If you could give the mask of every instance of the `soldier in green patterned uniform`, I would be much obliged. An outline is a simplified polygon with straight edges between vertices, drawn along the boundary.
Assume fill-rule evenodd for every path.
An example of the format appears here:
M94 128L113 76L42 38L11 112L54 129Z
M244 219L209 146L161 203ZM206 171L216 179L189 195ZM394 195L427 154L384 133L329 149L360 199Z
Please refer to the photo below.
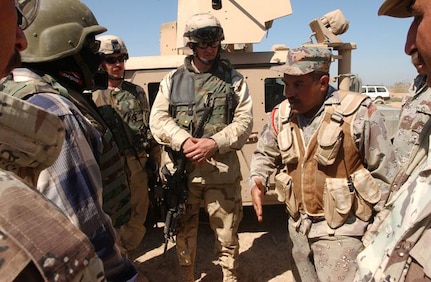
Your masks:
M378 215L374 224L367 232L364 242L366 247L357 257L359 267L356 276L356 281L431 281L431 258L429 248L431 241L431 197L430 188L431 178L430 141L431 123L430 114L431 102L427 88L431 85L429 78L431 77L431 38L429 34L431 19L431 2L426 0L386 0L379 9L378 14L402 18L415 17L408 32L405 47L406 54L412 56L412 60L420 74L420 80L426 80L426 85L419 83L413 95L409 94L403 107L398 131L394 138L394 146L400 156L401 167L392 185L390 197L384 208Z
M162 81L150 113L150 127L153 135L158 142L164 145L166 150L162 156L164 176L175 175L176 168L181 169L180 163L185 164L185 175L180 171L180 178L186 182L183 186L188 186L186 201L185 213L180 217L178 233L176 237L176 250L180 266L179 281L194 281L194 269L200 207L202 203L209 215L210 225L215 235L215 247L220 265L223 272L223 281L237 281L236 270L238 266L239 245L238 238L238 227L242 218L241 179L240 164L236 152L245 144L252 129L252 101L244 77L232 67L227 61L220 59L221 42L224 38L223 30L218 20L210 14L197 14L190 17L186 23L184 37L186 46L193 50L193 54L185 58L184 65L166 75Z
M387 196L391 179L396 168L393 154L383 119L369 97L361 94L342 90L337 91L329 85L329 70L332 54L327 47L302 47L289 50L285 65L273 67L277 71L284 73L285 93L287 99L273 109L271 121L265 126L251 161L250 184L253 203L259 222L262 218L262 201L270 175L278 168L275 178L276 190L281 201L285 202L290 217L288 221L288 243L292 253L293 263L292 272L297 281L352 281L357 268L355 259L362 247L361 238L374 215L382 206Z
M119 244L124 252L131 252L136 249L144 236L146 231L144 224L146 219L149 205L148 186L147 161L155 163L158 167L160 151L159 146L152 137L149 128L149 104L145 92L140 86L124 80L124 64L128 57L128 52L125 44L120 37L112 35L103 35L97 38L101 43L99 51L105 55L101 66L108 74L108 89L95 91L92 95L93 100L113 133L128 168L128 176L131 193L131 219L119 228L118 233Z

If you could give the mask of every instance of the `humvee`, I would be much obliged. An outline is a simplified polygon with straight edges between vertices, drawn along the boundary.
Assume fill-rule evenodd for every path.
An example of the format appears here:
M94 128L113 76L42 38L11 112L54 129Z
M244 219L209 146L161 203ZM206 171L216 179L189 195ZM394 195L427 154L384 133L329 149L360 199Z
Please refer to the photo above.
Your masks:
M190 49L184 47L183 34L186 20L193 14L200 12L209 12L218 18L224 30L225 39L222 43L222 57L230 60L232 64L245 78L248 84L253 101L254 127L246 145L237 153L240 159L243 178L242 185L243 205L251 205L251 198L247 183L249 173L251 157L263 127L267 122L272 108L284 99L284 87L281 74L271 70L271 66L285 63L288 49L285 45L274 46L271 50L263 52L253 52L253 45L260 42L272 25L274 19L290 15L292 11L290 0L272 0L271 5L278 9L267 9L268 2L260 1L238 0L234 1L210 0L178 0L178 20L161 25L160 42L160 56L130 57L126 64L125 79L142 86L145 90L151 106L159 88L159 83L167 73L183 64L185 56L191 53ZM344 42L339 38L335 28L330 26L328 18L341 11L337 10L328 13L324 17L311 20L309 24L311 30L310 35L311 41L303 45L322 45L332 48L335 59L338 63L338 74L334 78L335 87L360 92L362 84L360 78L351 74L351 56L352 50L356 49L356 44ZM271 179L269 190L265 197L265 204L274 204L279 203L274 192L274 185ZM389 109L388 128L391 135L396 126L397 110Z

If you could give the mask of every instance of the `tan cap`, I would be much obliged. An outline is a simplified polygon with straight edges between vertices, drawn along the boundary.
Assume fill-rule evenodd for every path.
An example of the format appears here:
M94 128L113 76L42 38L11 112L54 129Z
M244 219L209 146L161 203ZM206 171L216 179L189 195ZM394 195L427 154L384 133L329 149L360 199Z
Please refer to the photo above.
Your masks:
M378 15L385 15L393 17L402 18L413 17L412 12L408 9L412 2L411 0L386 0L381 6L378 11Z
M288 52L286 62L284 65L271 67L271 69L280 72L290 75L304 75L310 73L314 71L329 72L329 69L332 58L332 53L328 48L320 47L299 47L301 48L291 49Z

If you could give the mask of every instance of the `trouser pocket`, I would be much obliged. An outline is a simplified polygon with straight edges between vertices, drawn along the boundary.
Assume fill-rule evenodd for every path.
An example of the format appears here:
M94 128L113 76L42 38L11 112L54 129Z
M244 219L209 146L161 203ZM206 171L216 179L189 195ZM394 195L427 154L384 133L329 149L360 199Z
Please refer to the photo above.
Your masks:
M349 188L348 183L346 178L326 178L323 196L324 208L324 215L328 225L332 228L337 228L343 224L346 220L352 207L354 192Z
M294 194L291 175L288 175L284 170L276 175L275 176L275 187L279 202L285 202L287 210L289 213L293 218L297 218L298 214L298 207L296 199Z

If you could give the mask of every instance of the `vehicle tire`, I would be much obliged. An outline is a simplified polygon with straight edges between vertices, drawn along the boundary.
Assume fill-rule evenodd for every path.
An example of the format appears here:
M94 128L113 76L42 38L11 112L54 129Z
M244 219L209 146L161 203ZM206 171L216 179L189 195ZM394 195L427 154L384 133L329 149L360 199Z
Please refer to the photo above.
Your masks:
M376 97L373 102L376 104L385 104L385 102L383 98L381 97Z

